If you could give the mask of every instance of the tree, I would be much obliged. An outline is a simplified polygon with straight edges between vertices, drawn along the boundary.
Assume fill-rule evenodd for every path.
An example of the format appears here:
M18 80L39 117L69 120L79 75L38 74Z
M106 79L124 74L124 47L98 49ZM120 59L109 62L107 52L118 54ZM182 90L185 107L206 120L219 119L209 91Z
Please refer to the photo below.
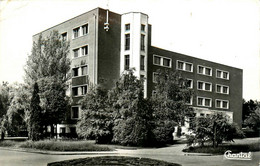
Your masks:
M109 107L107 90L104 89L99 86L95 86L97 87L92 87L87 94L80 102L82 106L82 110L81 117L77 124L77 132L79 136L86 138L95 138L97 144L98 143L107 143L111 142L113 136L112 132L113 122L113 116L111 108Z
M41 138L42 134L42 129L41 131L42 125L41 119L42 117L42 113L40 105L40 101L38 84L36 83L35 83L30 105L30 114L29 131L29 139L34 140L32 141L37 141Z
M260 103L257 103L257 105L254 109L245 120L244 122L245 126L247 126L252 129L253 129L256 133L257 131L259 136L260 126Z
M220 113L215 113L217 114L213 114L208 117L198 117L194 119L193 124L191 129L195 135L194 134L194 139L192 143L199 143L202 147L206 141L207 141L211 142L213 147L215 148L216 147L224 141L233 141L234 138L238 136L243 136L243 133L235 123L230 123L227 117L224 115Z
M247 119L250 114L253 113L256 108L258 103L257 101L252 101L254 100L245 101L243 98L243 102L242 117L242 121L244 122L245 120L246 119ZM246 124L244 123L243 126L245 127L244 125Z
M186 79L181 77L181 73L171 71L167 70L161 71L163 70L158 70L157 73L155 89L154 93L151 99L153 104L155 125L154 134L158 143L164 144L172 141L172 135L175 126L180 126L185 121L185 117L193 117L193 110L187 103L190 99L193 93L188 87L188 83Z
M127 145L131 145L144 146L148 145L153 136L152 135L152 125L151 121L152 117L152 112L151 107L148 100L144 99L143 94L143 80L139 80L134 74L134 70L130 70L126 72L128 73L122 75L116 85L109 93L109 100L113 108L114 116L113 139L112 141L120 144Z
M61 122L67 109L68 101L66 97L66 91L68 87L67 82L70 78L69 72L70 70L70 60L68 55L69 51L69 43L63 40L57 31L54 31L45 39L40 35L37 41L33 43L32 52L27 61L25 69L26 77L25 81L28 85L32 87L35 82L39 85L40 106L42 107L44 120L42 125L51 127L51 136L54 136L54 126Z

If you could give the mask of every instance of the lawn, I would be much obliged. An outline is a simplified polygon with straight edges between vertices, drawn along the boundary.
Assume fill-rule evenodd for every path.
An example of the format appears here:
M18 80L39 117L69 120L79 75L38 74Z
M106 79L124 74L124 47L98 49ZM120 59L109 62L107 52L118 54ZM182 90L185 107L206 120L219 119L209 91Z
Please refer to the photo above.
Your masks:
M260 138L259 137L255 138L239 139L233 140L236 142L224 143L215 148L209 145L202 147L199 146L191 147L188 148L183 150L183 152L196 153L201 153L220 154L224 154L227 150L231 150L234 153L245 152L249 152L260 151Z
M94 166L92 165L105 166L111 165L115 166L120 165L135 166L144 165L163 166L182 166L179 164L166 162L158 160L151 159L145 158L130 157L122 156L104 156L102 157L91 157L80 159L69 160L58 162L50 163L46 166L72 166L70 165L77 166Z
M5 141L0 141L0 147L22 148L27 148L41 150L60 151L110 151L114 150L113 148L103 145L97 145L95 144L91 141L69 141L53 140L33 141L25 141L21 142L8 140L3 140Z

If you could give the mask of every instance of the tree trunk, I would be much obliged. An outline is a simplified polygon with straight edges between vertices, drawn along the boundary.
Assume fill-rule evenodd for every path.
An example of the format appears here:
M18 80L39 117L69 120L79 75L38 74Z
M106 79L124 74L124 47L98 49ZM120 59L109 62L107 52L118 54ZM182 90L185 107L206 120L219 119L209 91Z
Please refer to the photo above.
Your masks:
M53 124L49 126L51 126L51 129L50 138L53 138L54 136L54 125Z
M5 135L3 131L1 133L1 140L4 140Z

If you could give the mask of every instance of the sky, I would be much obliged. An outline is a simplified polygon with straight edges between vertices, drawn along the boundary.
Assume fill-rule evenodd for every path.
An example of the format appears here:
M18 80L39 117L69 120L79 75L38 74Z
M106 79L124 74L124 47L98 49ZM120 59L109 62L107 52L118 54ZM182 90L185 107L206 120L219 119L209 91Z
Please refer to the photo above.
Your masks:
M32 36L46 29L97 7L106 8L114 12L121 14L133 11L145 13L149 15L149 23L152 24L152 45L158 47L188 55L238 68L243 69L243 98L247 100L251 99L260 101L260 4L259 0L0 0L0 82L7 81L11 83L18 82L23 82L24 72L24 68L27 58L31 51L32 45Z

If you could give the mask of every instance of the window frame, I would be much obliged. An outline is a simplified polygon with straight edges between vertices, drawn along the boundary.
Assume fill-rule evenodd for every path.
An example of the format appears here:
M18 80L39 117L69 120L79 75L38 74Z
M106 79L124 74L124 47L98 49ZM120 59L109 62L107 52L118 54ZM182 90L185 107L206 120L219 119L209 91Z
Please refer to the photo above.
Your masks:
M73 28L73 39L75 39L79 37L80 37L80 27L75 27L77 28ZM77 36L75 36L75 32L77 29Z
M207 107L211 108L209 107L212 107L212 98L204 97L200 96L197 96L197 106ZM205 100L208 99L210 100L210 106L206 106L205 104ZM202 100L202 105L199 105L199 101L198 103L199 99L200 97Z
M154 54L153 55L153 65L164 67L168 68L172 68L172 59L167 57L162 56ZM170 61L169 64L171 66L168 66L164 65L164 59L166 59ZM156 64L155 61L155 57L160 58L160 64Z
M71 119L75 119L73 120L77 119L76 120L80 118L80 106L72 106L71 109ZM74 115L74 111L73 108L77 108L77 117L74 117L75 113Z
M125 27L125 32L129 32L131 29L131 25L132 24L128 23L126 25L125 23L124 29Z
M128 34L125 34L125 51L129 51L131 46L131 37L130 33L126 33ZM129 37L128 38L128 36L129 36Z
M201 65L197 65L197 74L199 74L207 76L212 76L213 71L212 67L205 66ZM203 72L201 74L199 71L199 67L202 67L203 68ZM206 74L206 69L210 69L210 75Z
M213 83L204 81L198 80L197 81L197 90L205 91L210 92L212 92L212 84ZM206 90L206 84L210 84L210 90ZM202 83L202 89L199 89L199 82Z
M229 86L220 84L216 84L216 88L215 92L219 94L222 94L229 95L230 90ZM227 87L227 93L224 93L223 91L224 87ZM218 92L218 86L220 86L220 92Z
M230 73L227 71L219 69L216 69L216 78L227 80L231 79L230 78ZM224 78L223 75L225 73L227 73L227 78ZM220 75L220 77L218 77L218 71L221 72Z
M125 55L124 56L124 70L129 70L130 68L130 56L131 55L127 54ZM129 63L127 64L126 62L127 62ZM129 60L127 61L125 60ZM129 58L126 58L127 57Z
M223 109L227 109L225 110L229 109L229 100L217 99L215 99L215 108ZM227 102L227 107L225 107L227 108L223 107L223 102ZM220 101L220 107L217 106L217 102Z
M155 72L153 72L153 83L157 83L157 80L155 76L156 74L158 77L159 73Z
M193 63L180 60L176 60L176 69L179 70L189 72L193 72ZM191 66L191 71L187 70L186 69L186 64L190 64ZM182 68L181 70L179 67L179 62L183 63Z
M89 32L89 24L87 23L81 26L81 32L82 36L84 36L88 34ZM84 27L88 27L86 29L86 33L84 35Z

